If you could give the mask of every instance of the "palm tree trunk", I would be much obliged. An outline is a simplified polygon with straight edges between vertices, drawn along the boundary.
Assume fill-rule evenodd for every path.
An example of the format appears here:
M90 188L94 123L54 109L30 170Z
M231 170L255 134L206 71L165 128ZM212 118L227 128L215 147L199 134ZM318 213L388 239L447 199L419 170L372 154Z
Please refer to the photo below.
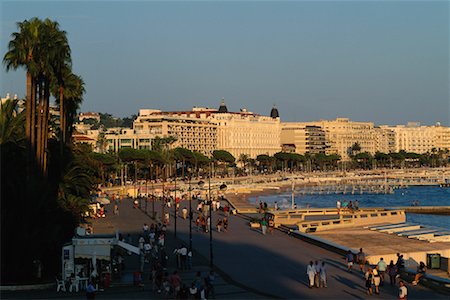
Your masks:
M30 127L31 133L30 131L31 151L31 157L34 157L36 149L36 100L38 92L38 86L36 78L32 77L32 83L31 106L31 122Z
M36 160L38 168L42 171L41 167L42 165L42 160L41 162L42 154L42 133L43 105L43 85L41 80L39 77L38 86L38 96L39 100L37 110L37 120L36 141Z
M28 150L30 154L31 152L30 148L31 146L31 118L32 114L31 109L32 103L32 79L31 75L28 71L26 74L26 125L25 129L26 137L28 144Z
M45 82L44 95L44 124L43 129L44 127L43 138L43 148L42 152L43 158L43 173L46 177L48 168L47 167L47 159L48 157L47 152L48 142L49 120L49 109L50 87L50 80L47 79Z
M63 146L65 143L65 133L66 129L65 124L65 120L64 101L63 92L64 90L62 86L61 85L59 89L60 107L60 145L61 157L63 153Z

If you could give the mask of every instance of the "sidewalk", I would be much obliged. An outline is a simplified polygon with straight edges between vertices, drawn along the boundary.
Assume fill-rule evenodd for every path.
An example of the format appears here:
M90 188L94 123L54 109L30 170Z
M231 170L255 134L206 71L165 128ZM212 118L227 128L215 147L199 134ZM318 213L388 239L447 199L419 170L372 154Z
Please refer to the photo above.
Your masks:
M112 215L112 205L107 206L108 214L106 218L93 220L94 234L112 234L117 230L126 238L129 233L131 236L133 245L138 245L139 236L142 232L142 227L145 222L150 226L152 223L156 224L158 220L153 220L142 210L132 208L132 199L124 199L123 203L119 205L120 216ZM265 297L261 294L252 292L244 287L231 283L218 273L216 271L214 286L216 299L260 299ZM182 283L189 287L193 281L197 272L200 271L204 278L209 272L209 260L194 250L192 261L193 268L188 271L184 271L178 270ZM117 282L112 281L111 288L123 288L133 286L133 273L139 270L140 266L140 259L137 255L125 256L125 269L122 278ZM172 274L176 269L176 257L173 253L173 250L186 242L174 237L173 224L168 227L165 242L165 246L168 257L169 256L167 273ZM156 298L163 298L162 295L151 291L150 270L150 263L144 264L144 272L142 276L144 288L135 287L137 295L141 293L147 297ZM151 213L151 206L150 204L146 207L150 216ZM160 205L156 205L158 215L160 215ZM97 295L101 298L101 292ZM171 219L173 223L173 215Z

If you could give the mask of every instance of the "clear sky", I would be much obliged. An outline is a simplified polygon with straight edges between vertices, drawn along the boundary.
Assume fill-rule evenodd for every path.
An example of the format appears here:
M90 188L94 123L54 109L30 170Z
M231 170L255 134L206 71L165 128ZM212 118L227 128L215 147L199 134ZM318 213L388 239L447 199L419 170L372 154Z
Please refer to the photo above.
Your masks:
M305 121L346 117L360 121L372 121L378 124L402 124L408 121L418 121L424 124L433 124L437 121L449 126L449 1L247 1L179 1L175 2L137 1L60 2L56 1L2 1L0 53L2 57L6 51L10 33L17 31L15 23L34 16L51 18L58 21L62 29L66 30L72 50L74 72L82 76L86 83L86 93L82 111L108 112L120 117L137 113L139 108L153 108L165 110L180 110L200 106L217 107L224 96L229 110L237 111L244 107L251 111L267 115L275 102L283 121ZM5 73L4 66L1 71L1 94L16 93L23 97L25 91L25 76L23 71Z

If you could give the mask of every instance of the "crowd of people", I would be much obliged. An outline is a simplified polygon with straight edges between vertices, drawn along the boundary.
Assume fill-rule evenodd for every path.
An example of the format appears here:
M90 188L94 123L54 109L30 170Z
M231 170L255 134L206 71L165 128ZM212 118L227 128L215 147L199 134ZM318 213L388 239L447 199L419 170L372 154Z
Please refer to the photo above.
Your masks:
M397 279L399 279L399 299L407 299L407 295L408 291L405 282L400 278L405 276L405 262L402 254L397 253L397 260L395 263L392 259L388 265L381 256L381 258L376 265L367 265L366 255L361 247L360 251L355 255L349 250L345 256L348 272L352 272L353 266L356 262L359 266L359 271L364 274L365 285L368 295L376 294L380 294L380 287L384 286L386 279L386 274L389 276L390 286L394 288L397 284ZM418 267L418 271L412 284L416 286L426 272L426 268L424 263L421 261Z
M355 202L345 200L342 202L339 200L337 200L336 205L336 207L339 215L342 211L344 213L349 212L347 213L352 213L359 210L359 200L355 200Z

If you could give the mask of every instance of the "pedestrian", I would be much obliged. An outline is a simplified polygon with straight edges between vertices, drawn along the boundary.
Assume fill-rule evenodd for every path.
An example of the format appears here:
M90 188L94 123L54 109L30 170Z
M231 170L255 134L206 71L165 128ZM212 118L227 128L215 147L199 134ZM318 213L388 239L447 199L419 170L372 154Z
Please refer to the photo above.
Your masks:
M378 265L377 264L373 270L372 269L373 275L373 281L375 288L375 292L378 296L379 292L379 286L381 281L379 272L378 267Z
M381 283L380 284L382 287L384 284L385 278L385 274L387 269L387 265L381 256L380 260L377 265L378 265L378 270L380 274Z
M353 204L351 200L350 202L349 202L347 207L350 213L353 213Z
M196 286L195 282L192 282L191 287L189 289L190 299L197 299L198 291L197 287Z
M423 261L421 261L418 267L417 272L415 276L415 278L413 282L412 283L414 286L418 284L421 278L425 275L426 271L427 270L425 265Z
M313 261L310 261L310 263L307 267L307 272L306 272L309 279L309 288L312 288L314 286L314 282L316 273L316 270L313 264Z
M155 243L155 234L156 236L155 230L154 228L150 228L149 237L150 244L153 246Z
M149 226L145 223L144 222L143 228L143 232L145 237L149 236L148 235L149 230Z
M168 258L166 251L164 247L161 247L160 254L160 259L161 265L163 269L163 270L167 270L167 266Z
M364 275L365 270L364 269L366 262L366 254L364 253L362 248L360 248L359 252L357 254L357 259L359 266L360 270Z
M408 291L406 286L405 285L403 280L400 280L399 283L399 299L404 300L408 299L407 298Z
M162 232L161 232L158 239L158 244L162 247L164 247L165 241L165 234Z
M318 285L326 288L327 286L327 273L324 260L322 263L320 269L320 285Z
M346 255L346 257L347 269L348 267L347 271L351 273L352 272L352 268L354 261L354 256L353 254L349 249Z
M266 235L267 227L267 222L264 217L261 222L261 226L262 234L265 235Z
M399 253L397 253L397 263L396 261L397 273L396 278L400 278L404 271L405 265L404 258L403 260L403 255Z
M341 204L340 200L337 200L336 205L337 209L337 213L340 214Z
M139 245L139 248L140 250L144 250L145 239L144 238L141 234L138 241Z
M186 220L187 219L187 215L188 211L186 207L183 207L182 212L183 219Z
M397 271L395 264L394 265L393 260L391 260L390 263L387 268L387 272L389 276L390 280L390 282L391 286L395 286L396 281L396 277Z
M275 211L278 210L278 204L276 200L274 204L274 209Z
M356 198L354 205L355 211L358 211L359 209L359 202Z
M315 281L315 285L318 289L320 286L320 281L319 283L320 279L319 277L320 275L320 265L316 259L314 266L316 274L315 272L315 274L314 283Z
M212 269L206 278L205 277L206 289L206 299L213 298L215 299L215 292L214 288L215 274L213 270Z
M179 269L181 268L181 264L180 253L178 248L175 248L173 253L176 257L177 267Z
M187 256L187 264L188 270L191 270L192 268L192 258L193 254L191 249L189 249Z
M188 299L189 297L189 290L185 284L183 283L179 293L179 299Z
M170 214L171 213L167 212L165 214L165 224L168 225L169 225Z
M221 204L219 200L217 200L216 203L216 210L219 211L220 211Z
M86 288L86 298L89 299L95 299L95 296L96 288L95 288L93 283L90 279Z
M205 224L206 233L208 233L211 228L211 218L212 217L208 216Z
M372 269L370 266L365 274L365 285L367 289L367 293L368 295L372 295L372 290L373 278L373 274Z
M229 218L225 217L223 219L223 224L224 232L227 232L228 226L228 219Z
M217 229L217 232L221 232L222 227L223 225L223 221L219 218L216 225Z
M273 234L273 230L275 225L273 217L271 217L270 219L269 217L268 225L270 234Z
M119 215L119 211L118 204L118 202L117 204L118 200L115 200L114 207L114 215Z
M179 272L175 270L170 278L170 282L173 294L173 299L177 299L181 288L181 279L178 273Z
M180 266L182 270L186 270L187 268L187 260L188 248L187 250L186 246L182 245L179 249L180 261Z

